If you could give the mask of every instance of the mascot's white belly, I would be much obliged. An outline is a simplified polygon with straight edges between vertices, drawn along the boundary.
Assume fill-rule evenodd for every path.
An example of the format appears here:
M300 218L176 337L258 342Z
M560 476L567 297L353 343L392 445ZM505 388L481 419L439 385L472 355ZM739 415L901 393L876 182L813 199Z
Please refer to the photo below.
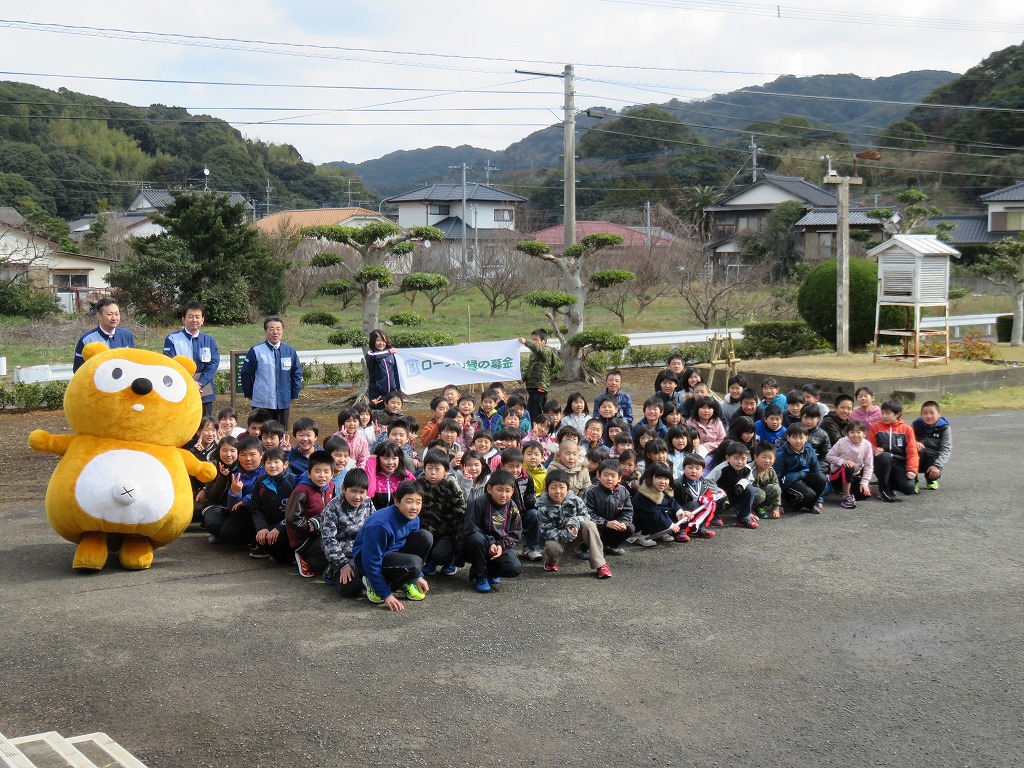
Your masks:
M175 499L172 477L164 464L150 454L138 451L121 449L104 452L96 456L82 469L75 486L76 501L84 512L96 518L119 524L147 524L161 520L170 510Z

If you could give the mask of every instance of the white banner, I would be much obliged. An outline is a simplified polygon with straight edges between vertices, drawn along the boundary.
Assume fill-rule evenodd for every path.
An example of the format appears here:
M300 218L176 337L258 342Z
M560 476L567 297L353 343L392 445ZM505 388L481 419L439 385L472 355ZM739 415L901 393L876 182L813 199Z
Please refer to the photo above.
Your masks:
M441 388L449 384L457 385L498 381L516 381L521 379L520 355L522 347L516 339L500 341L474 343L449 346L398 349L395 354L402 392L410 394Z

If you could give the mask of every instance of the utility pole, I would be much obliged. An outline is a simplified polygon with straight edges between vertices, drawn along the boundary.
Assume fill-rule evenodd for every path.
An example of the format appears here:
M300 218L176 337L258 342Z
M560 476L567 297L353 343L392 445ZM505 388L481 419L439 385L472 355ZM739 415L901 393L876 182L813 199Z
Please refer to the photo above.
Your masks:
M645 228L646 236L646 243L649 247L652 243L651 222L651 201L645 201L645 216L646 224Z
M351 187L354 182L360 181L355 177L347 179L348 207L352 208L352 194Z
M462 266L466 266L468 259L467 222L467 203L466 180L466 171L471 170L464 161L460 166L449 166L449 171L458 170L461 168L462 178L462 207L460 217L462 224Z
M757 157L758 155L759 149L756 144L754 136L752 134L750 141L750 145L752 160L752 183L756 183L758 179Z
M489 185L491 171L496 172L501 170L501 168L490 166L489 161L485 164L485 183Z
M267 177L265 187L265 207L266 215L270 215L271 199L271 190L272 188L269 179Z
M836 349L837 355L849 354L849 296L850 282L849 259L850 244L849 231L849 214L850 186L863 184L861 177L840 177L832 167L832 157L824 156L828 163L828 172L823 180L824 184L836 185L838 194L837 215L837 255L836 330Z
M575 119L574 96L574 67L566 64L562 74L558 74L520 70L516 69L515 73L547 77L562 77L564 82L564 116L563 120L564 136L563 140L564 164L564 248L576 243L576 207L575 184Z

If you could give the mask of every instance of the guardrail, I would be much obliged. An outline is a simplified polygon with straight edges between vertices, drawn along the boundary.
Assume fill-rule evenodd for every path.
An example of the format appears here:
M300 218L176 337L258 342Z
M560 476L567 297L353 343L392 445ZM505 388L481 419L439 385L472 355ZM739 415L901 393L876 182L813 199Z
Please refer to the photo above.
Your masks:
M706 342L716 335L722 335L731 332L735 340L743 339L742 328L716 328L712 329L680 330L627 334L631 346L672 346L681 344ZM15 382L36 383L58 380L69 381L72 375L72 364L57 364L24 367L14 366L14 378ZM331 348L327 349L298 351L301 363L315 362L333 364L359 363L363 354L360 349ZM993 335L997 318L1011 313L991 313L951 317L949 322L953 338L961 337L961 329L985 326L985 336ZM922 328L932 329L944 327L945 319L940 317L928 317L921 320ZM221 356L220 371L230 370L230 359L226 354ZM550 345L556 349L559 345L557 339L552 339Z

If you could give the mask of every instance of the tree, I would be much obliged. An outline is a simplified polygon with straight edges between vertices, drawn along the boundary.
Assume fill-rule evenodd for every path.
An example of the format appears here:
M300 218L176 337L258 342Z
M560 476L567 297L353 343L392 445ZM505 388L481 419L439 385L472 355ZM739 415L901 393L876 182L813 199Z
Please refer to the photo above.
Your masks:
M32 278L32 272L45 267L52 252L52 244L33 233L31 223L26 221L24 228L0 227L0 315L19 316L37 318L59 310L55 293L36 284Z
M132 253L112 268L107 278L110 285L121 290L125 302L138 308L142 316L152 321L172 322L178 318L181 302L194 300L206 306L208 320L221 324L246 323L255 313L272 314L279 311L284 302L284 277L287 267L286 260L271 253L265 238L248 220L245 204L232 204L226 195L190 192L174 193L174 199L155 220L167 230L162 234L132 241Z
M837 264L834 258L820 264L807 275L798 292L798 308L801 318L824 339L834 346L836 339L836 302L837 286L836 276ZM877 296L877 264L863 259L854 258L849 261L850 294L849 341L851 346L859 346L873 342ZM901 323L902 315L898 307L882 307L881 328L895 328Z
M766 262L744 263L735 268L713 264L712 257L701 250L697 244L691 242L678 248L675 265L678 272L676 290L696 321L705 329L720 326L737 327L775 307L776 300L765 288L771 280L771 265Z
M878 142L879 147L886 148L910 150L923 149L927 143L927 137L924 131L915 123L904 119L891 124L879 135Z
M1011 342L1011 346L1021 346L1024 335L1024 234L1015 238L1004 238L994 245L989 253L979 255L975 270L994 284L1006 287L1014 303Z
M315 226L303 228L300 233L304 237L319 239L348 246L356 255L353 265L349 265L338 256L331 254L322 254L321 265L339 264L349 273L362 299L362 331L367 334L380 326L380 301L384 297L410 291L431 290L447 283L447 278L429 273L411 273L396 285L394 274L386 262L394 257L408 255L415 247L415 241L442 241L445 234L435 227L423 226L403 229L389 223L375 222L361 227L350 227L334 225Z
M746 240L743 251L744 257L748 262L767 263L771 265L791 265L795 259L796 251L795 224L804 214L804 206L800 201L792 200L780 204L773 209L766 218L764 228Z
M499 307L503 306L506 313L510 311L512 303L526 295L535 284L535 273L531 274L529 256L511 247L502 247L492 253L487 263L483 265L481 271L469 278L469 282L478 289L488 303L490 316L494 317Z
M934 234L941 240L949 240L948 232L955 228L955 224L948 222L942 222L932 229L924 226L929 219L938 217L943 215L943 211L938 207L931 205L927 205L929 198L925 193L917 189L911 188L897 193L896 198L902 204L899 221L893 222L901 234ZM868 216L879 219L892 221L896 219L896 211L886 208L877 208L867 212Z
M560 354L563 366L562 379L572 381L585 379L586 373L579 350L567 341L584 330L584 310L588 297L600 290L633 278L633 274L624 270L608 270L595 272L585 279L584 271L594 254L605 248L620 245L624 239L617 235L596 233L584 237L576 244L564 248L561 254L555 255L548 244L536 240L517 242L516 249L530 256L558 266L561 273L564 292L539 291L527 296L526 301L545 310L561 343Z

